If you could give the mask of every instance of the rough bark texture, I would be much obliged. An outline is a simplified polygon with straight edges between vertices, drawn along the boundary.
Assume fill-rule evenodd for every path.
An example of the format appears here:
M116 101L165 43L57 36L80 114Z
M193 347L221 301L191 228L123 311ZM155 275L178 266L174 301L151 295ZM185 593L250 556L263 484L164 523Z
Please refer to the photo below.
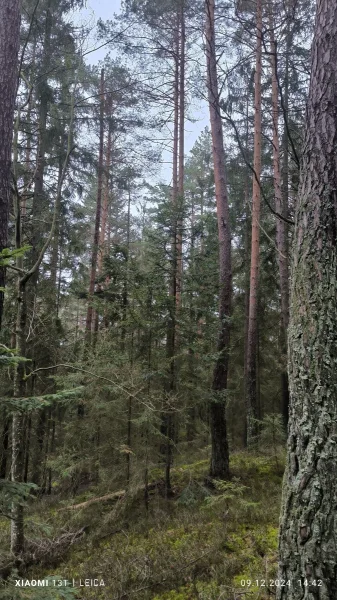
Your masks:
M256 11L256 59L255 82L255 107L254 130L254 167L255 175L253 179L252 227L251 250L250 289L248 335L247 346L246 383L247 423L247 446L251 445L258 435L258 427L257 366L256 362L257 354L258 322L258 294L260 231L260 197L261 153L261 83L262 61L262 0L257 0Z
M8 228L11 180L11 156L14 109L18 78L17 67L20 36L20 18L21 0L12 0L8 2L1 0L0 5L0 137L1 141L0 148L0 253L8 244ZM5 287L5 269L0 267L0 288ZM2 319L4 294L0 290L0 328Z
M299 193L297 203L292 268L289 334L289 378L291 399L289 418L288 454L284 485L280 529L280 579L290 580L291 585L278 590L277 600L334 600L337 596L337 554L336 531L337 481L337 374L336 365L337 332L336 313L337 279L337 173L336 155L337 135L337 0L318 0L312 55L311 79L307 112L307 122Z
M215 19L215 0L206 0L205 6L206 12L206 51L208 96L210 115L213 153L215 188L216 199L219 243L219 274L220 278L219 295L219 328L218 347L219 357L214 368L212 390L212 398L210 404L210 420L212 447L210 477L229 478L229 460L225 408L225 395L227 388L228 365L229 359L230 323L232 288L231 255L231 238L225 167L225 159L222 122L219 106L219 96L217 74L217 64L214 23Z
M101 72L100 95L100 132L99 151L98 174L97 202L96 207L96 213L93 246L92 250L89 289L88 298L88 306L86 320L86 329L87 341L91 341L91 336L93 320L93 310L92 301L94 293L97 268L100 227L103 181L103 171L104 135L104 68Z

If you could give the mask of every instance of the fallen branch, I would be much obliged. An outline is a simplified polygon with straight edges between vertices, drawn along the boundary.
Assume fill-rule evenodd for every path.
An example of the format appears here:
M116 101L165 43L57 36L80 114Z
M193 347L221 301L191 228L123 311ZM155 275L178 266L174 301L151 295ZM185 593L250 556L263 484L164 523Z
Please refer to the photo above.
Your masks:
M116 492L104 495L104 496L93 498L81 503L60 508L58 512L66 510L74 510L86 508L92 504L109 500L116 499L120 499L124 497L126 493L126 490L122 490Z
M127 495L127 490L121 490L116 492L110 493L103 496L92 498L84 502L78 504L66 506L59 509L58 508L58 512L68 510L72 510L83 509L95 503L104 502L110 500L118 500L123 498ZM147 486L147 490L150 491L154 489L163 485L163 479L155 482L149 483ZM145 485L135 488L134 491L135 495L141 491L145 491Z

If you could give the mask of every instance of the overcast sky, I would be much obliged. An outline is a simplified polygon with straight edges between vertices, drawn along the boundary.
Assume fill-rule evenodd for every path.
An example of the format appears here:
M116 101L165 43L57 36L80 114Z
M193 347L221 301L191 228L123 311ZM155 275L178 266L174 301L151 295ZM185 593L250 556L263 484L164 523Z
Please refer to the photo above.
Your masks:
M97 18L108 19L112 18L113 14L119 12L121 3L120 0L87 0L86 3L89 10L93 10L96 14Z
M81 11L81 15L84 21L92 20L93 28L95 23L98 19L108 20L113 18L114 14L120 12L121 0L86 0L86 9ZM185 152L188 153L204 128L208 125L208 111L205 103L202 103L199 110L193 112L193 119L198 119L193 124L187 121L185 128ZM90 63L96 63L104 58L107 53L107 49L103 48L86 56ZM170 168L166 163L162 170L162 175L166 180L170 180ZM165 152L163 158L164 162L171 160L171 157ZM94 41L90 46L95 47L96 43Z

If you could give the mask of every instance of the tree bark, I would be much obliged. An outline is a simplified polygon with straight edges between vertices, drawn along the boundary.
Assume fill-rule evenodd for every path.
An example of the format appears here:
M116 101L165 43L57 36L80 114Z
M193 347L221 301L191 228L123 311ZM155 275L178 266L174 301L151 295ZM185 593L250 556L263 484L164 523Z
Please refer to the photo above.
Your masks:
M38 88L39 104L39 124L37 156L37 161L34 179L34 187L32 208L33 216L32 239L32 263L35 264L43 244L41 237L41 228L39 220L42 219L43 211L44 178L46 163L47 141L47 124L48 110L50 99L50 94L48 86L48 78L50 69L51 49L51 36L53 21L51 6L51 0L48 0L46 7L46 13L44 27L43 54L43 58ZM37 269L31 279L33 284L34 294L39 274Z
M183 261L182 258L182 236L183 222L182 218L184 199L184 157L185 135L185 48L186 42L184 4L184 0L181 0L179 20L180 34L179 61L180 65L179 74L179 122L178 177L178 195L178 204L177 241L177 272L176 276L177 280L176 289L176 303L177 311L179 311L181 304L182 282Z
M166 355L168 362L168 370L165 383L164 411L162 416L161 431L162 435L166 437L165 446L161 447L165 455L165 491L166 497L170 497L171 491L170 473L172 458L172 453L174 430L174 414L172 408L172 398L176 388L176 363L175 359L176 339L177 327L176 329L178 266L178 233L177 229L178 173L179 131L179 93L180 71L179 67L180 49L180 18L179 11L177 11L175 24L174 43L174 67L173 102L174 113L173 132L173 153L172 176L172 241L171 245L172 259L171 279L170 283L169 296L170 300L166 342Z
M111 165L112 143L112 101L109 107L109 121L107 145L106 150L105 167L104 188L102 210L101 226L99 242L98 269L98 273L101 277L104 258L107 251L106 244L109 207L110 186L111 176L110 171Z
M262 63L262 0L257 0L256 11L256 59L255 82L255 107L254 130L254 164L253 191L252 217L251 259L250 282L249 315L247 348L246 383L247 427L247 445L250 446L257 439L258 431L257 364L258 310L258 289L259 267L260 237L260 200L261 154L261 85Z
M104 139L104 68L101 71L100 96L100 132L99 151L98 174L98 183L97 194L96 213L94 235L91 261L90 278L88 298L88 304L86 320L86 333L87 341L90 342L91 338L93 318L93 308L92 303L95 287L95 282L97 269L98 253L100 227L102 198L103 180L103 169Z
M289 202L289 140L286 122L289 124L289 59L293 42L294 22L291 16L293 13L293 0L290 0L287 4L287 10L289 14L287 18L286 42L285 55L285 67L283 89L283 107L284 129L282 139L282 155L283 155L281 176L282 174L282 213L284 217L288 218ZM289 403L289 383L287 369L281 374L282 412L285 427L288 423ZM281 341L281 347L283 346L285 355L287 351L287 339L284 335ZM288 284L288 319L287 328L289 324L289 281ZM287 243L288 246L288 239L286 239ZM287 253L289 253L287 248ZM289 264L288 269L289 272Z
M10 204L11 176L11 157L15 100L18 82L18 75L17 70L20 39L20 22L21 0L12 0L8 3L3 0L0 4L0 137L1 141L0 148L0 252L8 246L8 227ZM2 324L5 278L5 268L0 266L0 329Z
M6 479L7 469L8 450L9 442L10 419L7 415L4 408L2 413L3 417L3 421L2 442L1 462L0 465L0 479Z
M276 218L276 245L278 253L277 257L278 261L280 289L281 309L281 340L282 362L283 368L281 374L281 385L282 411L284 419L284 424L287 425L288 417L289 391L288 393L288 377L286 365L287 349L287 334L289 319L289 272L288 249L288 230L287 223L280 218ZM284 217L287 217L288 193L284 200L282 192L282 188L280 164L280 150L278 120L279 122L277 67L277 47L275 39L274 27L273 8L271 3L269 10L270 43L271 49L272 91L272 115L273 137L273 160L274 182L275 206L276 212Z
M218 227L219 247L219 333L217 349L219 354L213 373L212 394L210 405L210 421L212 448L210 470L210 476L225 479L229 477L229 457L225 409L229 359L230 327L232 292L231 243L231 237L225 163L225 158L222 123L219 105L219 97L217 73L217 63L215 39L215 0L206 0L205 4L206 16L206 52L208 97L210 116L213 153L215 189Z
M312 55L311 77L307 110L307 117L299 193L297 200L292 265L289 336L289 378L291 401L290 405L287 464L284 482L280 527L280 579L290 580L292 585L278 588L277 600L334 600L337 596L336 506L337 502L336 467L337 461L337 407L336 403L337 387L336 355L337 335L336 299L337 295L337 179L336 149L337 141L337 45L337 0L318 0Z
M13 414L12 423L12 454L11 477L11 482L22 482L24 473L24 450L23 446L24 434L24 417L19 411ZM26 287L19 278L18 284L17 299L16 345L16 349L18 356L25 357L25 335L27 315L26 302ZM11 525L11 551L17 558L24 552L24 515L22 503L14 501L12 506ZM15 370L14 381L14 398L24 397L25 384L24 383L24 370L23 363L19 363ZM22 267L22 257L17 260L20 269Z
M19 255L16 259L16 265L18 274L17 291L16 345L16 352L19 357L25 357L26 345L27 299L26 287L28 282L36 273L51 242L55 228L57 215L56 208L58 199L62 192L62 186L66 172L72 148L71 147L74 111L72 105L72 110L68 138L68 148L64 163L62 175L58 182L57 194L53 218L50 233L33 267L25 272L23 268L23 257ZM24 419L22 414L18 411L13 414L12 425L12 454L11 477L12 482L19 483L23 481L24 473ZM11 527L11 551L18 559L24 550L24 517L23 504L15 499L12 504ZM24 369L24 362L19 362L15 370L13 394L15 398L24 397L25 388ZM16 193L15 202L15 234L16 250L22 249L21 213L21 197Z

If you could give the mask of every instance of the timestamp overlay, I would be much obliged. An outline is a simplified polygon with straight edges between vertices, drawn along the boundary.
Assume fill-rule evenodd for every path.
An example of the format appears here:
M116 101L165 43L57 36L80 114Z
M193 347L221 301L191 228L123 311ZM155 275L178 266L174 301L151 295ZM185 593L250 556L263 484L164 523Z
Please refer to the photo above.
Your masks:
M257 579L241 579L240 583L241 587L252 591L261 588L273 589L285 587L299 590L305 588L314 588L323 587L323 579L307 579L303 578L294 580L290 580L277 578L274 579L270 578L259 578Z

